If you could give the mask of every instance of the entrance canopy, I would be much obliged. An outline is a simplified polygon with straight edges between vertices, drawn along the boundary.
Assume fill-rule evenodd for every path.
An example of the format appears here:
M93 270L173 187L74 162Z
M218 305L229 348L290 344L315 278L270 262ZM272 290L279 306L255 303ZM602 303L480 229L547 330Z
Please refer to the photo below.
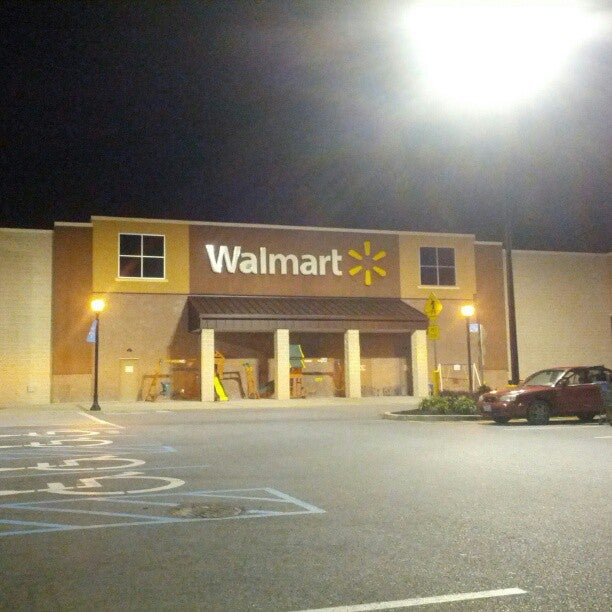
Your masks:
M428 319L424 314L397 298L280 297L204 296L190 296L188 300L189 316L189 330L195 332L204 329L232 332L272 332L278 328L298 332L343 332L349 329L357 329L364 332L407 333L428 328Z

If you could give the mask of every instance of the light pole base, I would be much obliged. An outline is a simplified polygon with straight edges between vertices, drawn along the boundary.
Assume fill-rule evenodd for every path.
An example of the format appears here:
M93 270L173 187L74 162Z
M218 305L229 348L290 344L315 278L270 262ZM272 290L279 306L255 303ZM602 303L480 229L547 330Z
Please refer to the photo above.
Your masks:
M97 401L94 401L90 409L90 411L100 411L101 409L101 408Z

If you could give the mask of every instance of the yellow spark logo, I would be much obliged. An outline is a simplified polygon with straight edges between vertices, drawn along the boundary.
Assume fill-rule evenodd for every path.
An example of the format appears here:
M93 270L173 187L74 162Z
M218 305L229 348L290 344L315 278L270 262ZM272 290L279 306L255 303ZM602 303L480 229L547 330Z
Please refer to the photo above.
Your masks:
M373 265L374 262L378 262L388 254L382 249L372 256L371 253L371 242L366 240L363 244L364 255L353 249L349 249L349 255L353 258L363 263L356 265L349 270L349 275L354 276L364 270L364 284L369 287L372 283L372 270L381 277L385 277L387 273L385 269L377 265Z

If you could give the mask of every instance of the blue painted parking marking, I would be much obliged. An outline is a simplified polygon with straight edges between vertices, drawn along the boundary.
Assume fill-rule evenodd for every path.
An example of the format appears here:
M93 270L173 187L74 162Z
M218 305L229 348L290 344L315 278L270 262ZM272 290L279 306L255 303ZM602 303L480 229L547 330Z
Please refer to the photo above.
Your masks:
M250 488L244 489L206 490L189 492L153 493L110 498L105 496L82 498L75 498L0 504L0 537L76 530L151 525L163 525L173 523L187 523L301 515L325 513L322 509L273 488ZM203 502L212 499L239 502L243 512L234 516L220 517L184 518L160 515L160 510L196 500ZM54 514L67 519L64 523L44 523L31 519L32 515L44 511L46 519ZM138 512L129 512L129 506L140 505Z

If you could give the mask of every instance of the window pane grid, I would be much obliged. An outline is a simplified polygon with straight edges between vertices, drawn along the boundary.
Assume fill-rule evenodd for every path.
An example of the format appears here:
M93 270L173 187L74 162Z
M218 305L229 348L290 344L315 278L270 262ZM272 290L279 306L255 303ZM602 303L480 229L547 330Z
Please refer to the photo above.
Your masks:
M455 252L453 248L443 247L420 247L420 254L421 285L430 286L456 286L455 256Z
M119 234L119 278L165 279L165 236L161 235L131 234Z

